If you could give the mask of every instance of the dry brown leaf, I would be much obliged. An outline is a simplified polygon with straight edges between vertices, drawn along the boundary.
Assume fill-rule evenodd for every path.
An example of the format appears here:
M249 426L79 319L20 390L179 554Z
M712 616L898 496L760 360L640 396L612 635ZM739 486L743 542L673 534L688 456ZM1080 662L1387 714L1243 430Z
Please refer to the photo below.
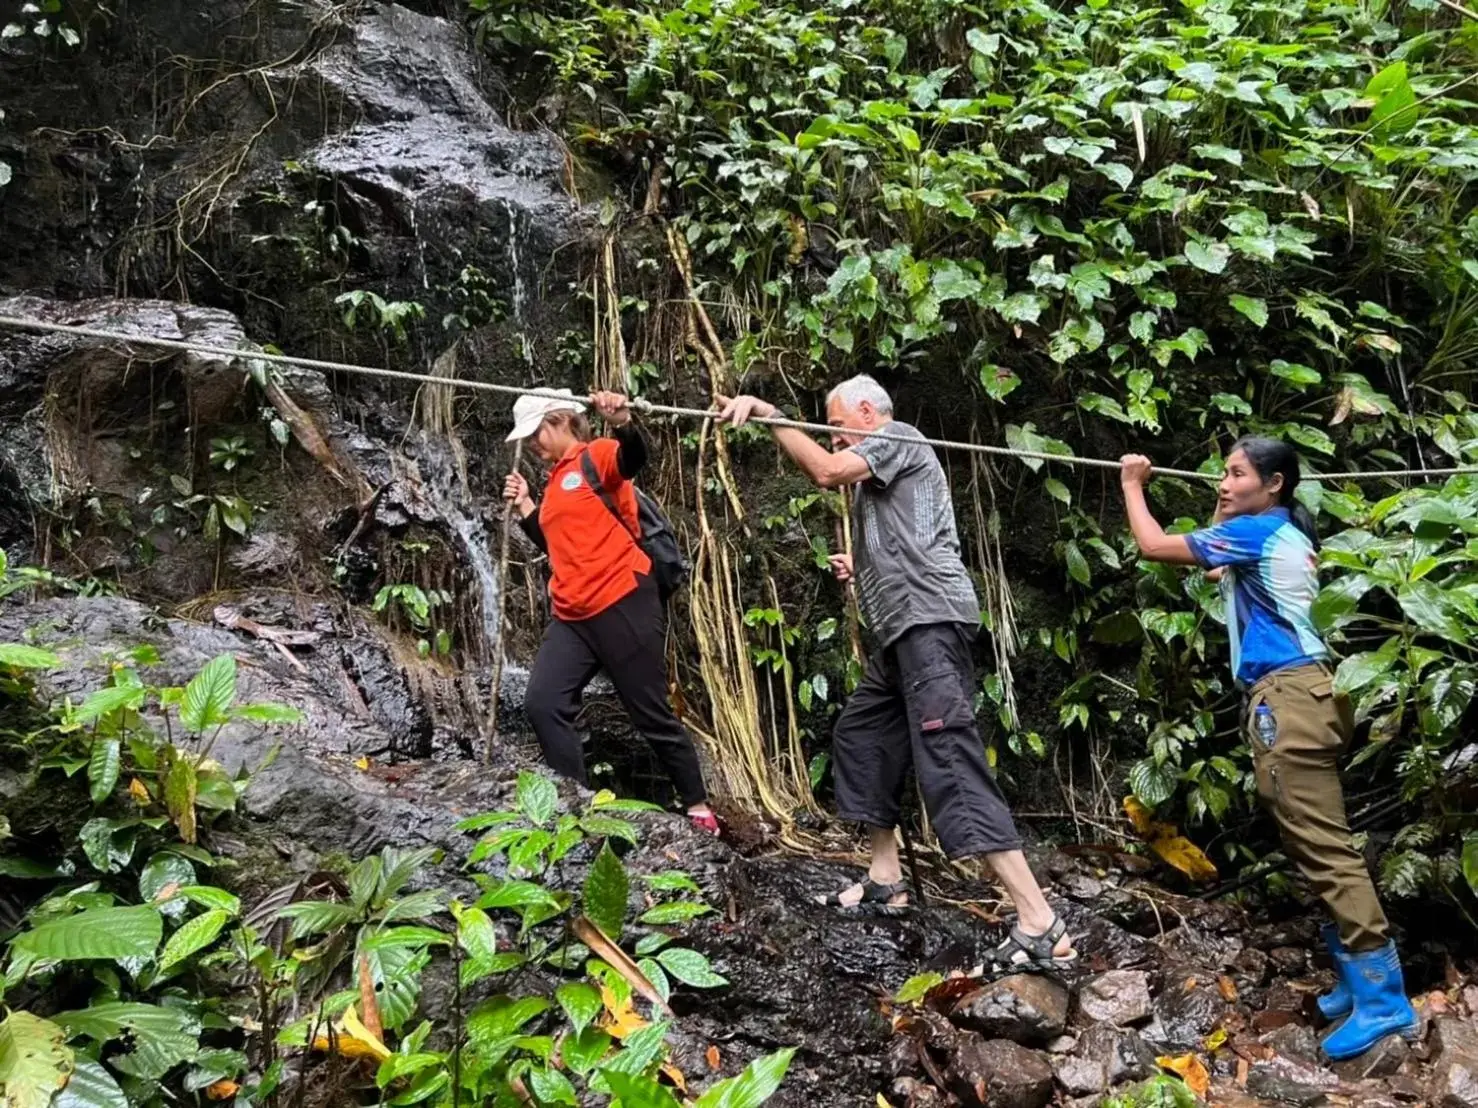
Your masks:
M384 1042L384 1033L375 989L367 955L361 955L359 962L359 984L361 1005L364 1012L364 1027L376 1041Z
M161 904L171 899L178 893L180 886L178 882L170 882L158 891L153 899L152 903Z
M226 1100L234 1097L241 1087L237 1082L226 1079L222 1079L207 1086L205 1092L209 1100Z
M1183 990L1188 993L1194 990L1199 984L1197 977L1191 976L1186 979L1183 985Z
M1229 1003L1233 1003L1237 1001L1239 994L1237 987L1234 981L1226 975L1218 975L1218 988L1223 999Z
M600 958L617 970L635 991L666 1016L674 1017L673 1011L632 959L614 943L593 923L581 915L571 923L570 929L575 936Z
M1161 1056L1156 1059L1156 1063L1163 1068L1180 1076L1197 1096L1204 1098L1209 1090L1210 1076L1206 1067L1194 1053L1189 1053L1179 1056Z
M1237 1086L1245 1088L1250 1070L1250 1064L1246 1058L1239 1058L1237 1063L1235 1079Z
M719 1048L715 1045L710 1045L705 1052L705 1059L709 1068L713 1072L718 1072L721 1067L721 1056Z

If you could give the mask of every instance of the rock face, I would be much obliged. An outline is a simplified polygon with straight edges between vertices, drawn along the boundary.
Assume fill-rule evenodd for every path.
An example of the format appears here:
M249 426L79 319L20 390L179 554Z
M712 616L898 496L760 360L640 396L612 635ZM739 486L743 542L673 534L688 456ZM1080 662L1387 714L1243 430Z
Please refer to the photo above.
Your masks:
M320 0L290 0L265 6L246 0L223 0L204 20L198 5L162 0L93 27L87 48L74 58L9 58L0 69L0 144L22 152L0 213L0 240L14 247L0 273L0 292L36 291L75 297L108 295L121 288L143 296L179 295L239 312L250 331L297 353L329 353L324 324L340 314L327 287L372 289L387 301L420 301L430 321L466 308L470 286L494 292L509 325L490 333L478 360L492 352L521 366L568 306L561 248L580 232L576 208L564 192L564 152L547 132L512 130L494 105L504 99L461 25L396 4L331 5ZM376 355L378 339L342 334L339 345ZM159 99L158 73L166 71L178 82ZM73 82L88 94L57 96L54 89ZM7 52L25 52L26 42L7 42Z

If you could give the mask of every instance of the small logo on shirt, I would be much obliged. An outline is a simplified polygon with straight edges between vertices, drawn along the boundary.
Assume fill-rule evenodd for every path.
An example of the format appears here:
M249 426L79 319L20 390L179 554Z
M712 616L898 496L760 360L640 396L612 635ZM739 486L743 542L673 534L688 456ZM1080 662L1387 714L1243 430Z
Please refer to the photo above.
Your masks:
M580 487L582 483L582 478L580 474L572 472L566 474L561 481L561 488L565 491L572 491Z

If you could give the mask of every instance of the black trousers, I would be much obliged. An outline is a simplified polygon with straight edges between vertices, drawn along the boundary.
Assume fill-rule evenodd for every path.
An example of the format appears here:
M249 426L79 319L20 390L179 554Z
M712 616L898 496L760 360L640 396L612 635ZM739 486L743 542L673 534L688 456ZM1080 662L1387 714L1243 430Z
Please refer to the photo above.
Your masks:
M908 769L914 767L933 828L949 858L1020 849L1021 842L1005 800L988 765L972 706L975 675L972 648L974 630L953 623L913 627L885 650L872 656L857 688L843 709L834 730L833 759L839 816L881 829L897 826Z
M685 806L701 803L707 796L694 743L674 713L669 700L665 658L665 612L652 576L640 576L638 589L591 618L578 621L550 620L527 685L525 708L548 764L557 772L584 785L588 783L581 738L574 727L584 689L602 668L609 675L634 726L644 735L674 783Z

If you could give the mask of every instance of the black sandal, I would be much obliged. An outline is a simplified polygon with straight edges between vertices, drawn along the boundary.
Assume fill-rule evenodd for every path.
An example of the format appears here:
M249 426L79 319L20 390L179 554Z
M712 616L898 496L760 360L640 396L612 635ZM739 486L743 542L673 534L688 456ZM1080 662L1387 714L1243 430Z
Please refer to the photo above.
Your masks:
M910 907L908 901L895 905L888 902L899 894L908 895L908 884L902 880L889 884L879 884L869 877L860 882L863 896L854 904L844 904L841 899L841 892L828 893L817 899L821 905L846 909L868 909L888 914L901 913Z
M1080 954L1075 948L1065 957L1054 954L1055 945L1066 933L1066 926L1060 917L1055 917L1046 932L1039 935L1031 935L1022 931L1019 925L1012 928L1007 938L990 953L989 960L997 972L1044 970L1060 970L1073 966Z

